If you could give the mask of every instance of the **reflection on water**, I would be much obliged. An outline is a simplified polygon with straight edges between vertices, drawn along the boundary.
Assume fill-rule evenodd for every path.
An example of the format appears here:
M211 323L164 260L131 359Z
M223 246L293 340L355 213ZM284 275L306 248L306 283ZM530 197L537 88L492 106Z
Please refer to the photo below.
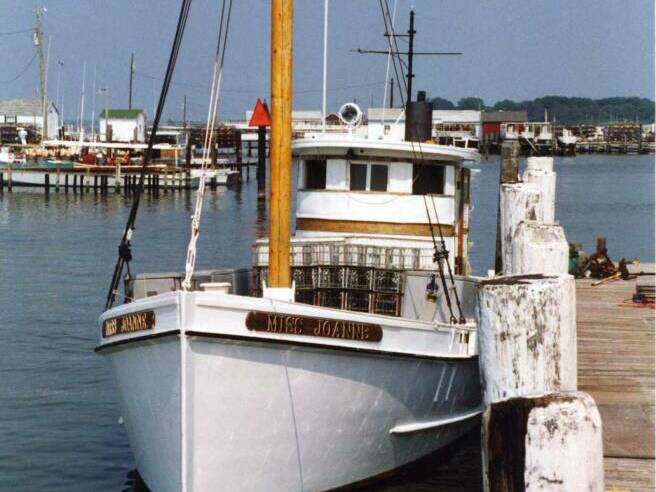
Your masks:
M0 490L32 489L46 492L76 490L119 490L136 484L136 474L124 488L127 471L135 468L124 427L117 424L119 417L118 398L107 363L92 351L99 339L97 322L116 257L116 250L131 202L130 197L113 193L69 193L16 188L0 193L0 359L2 379L0 386ZM635 257L654 262L654 169L652 156L613 156L593 155L557 160L558 184L557 217L564 226L569 240L581 242L589 252L597 235L606 235L611 258ZM245 267L250 265L253 240L266 234L266 206L258 203L255 179L238 187L207 192L198 251L198 269ZM143 196L135 230L132 271L183 271L195 194L175 191ZM471 263L476 273L484 273L493 263L496 227L498 160L489 160L474 165L480 172L474 175ZM416 470L391 481L382 490L446 490L439 480L460 484L480 475L479 471L463 472L466 466L478 466L478 443L469 440L447 458L426 466L427 476ZM462 459L451 474L440 466Z

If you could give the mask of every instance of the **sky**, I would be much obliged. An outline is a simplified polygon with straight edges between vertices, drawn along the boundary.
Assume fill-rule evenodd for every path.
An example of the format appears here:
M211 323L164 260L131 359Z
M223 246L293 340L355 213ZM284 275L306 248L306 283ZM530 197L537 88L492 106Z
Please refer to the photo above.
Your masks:
M548 95L591 97L633 96L654 98L654 0L553 0L549 1L501 0L388 0L391 7L396 3L396 31L406 31L410 7L416 10L417 51L462 51L462 57L416 57L414 88L457 102L460 97L479 96L489 105L503 99L525 100ZM130 53L135 55L133 107L143 108L150 119L153 115L154 98L159 92L177 22L180 0L39 0L48 9L43 17L44 47L49 45L48 96L63 109L67 121L79 114L84 63L86 68L85 120L106 106L127 108ZM384 26L378 0L329 0L328 111L336 111L343 102L355 100L364 107L381 105L385 88L387 56L355 54L351 49L385 49ZM234 0L219 113L221 118L242 118L260 96L269 100L270 2L262 0ZM221 0L194 0L164 117L181 120L184 95L188 100L188 117L205 120ZM38 89L38 70L31 32L11 33L31 29L34 24L34 0L0 0L0 99L33 97ZM323 0L296 0L294 22L294 109L320 109L322 80ZM109 89L98 95L100 86Z

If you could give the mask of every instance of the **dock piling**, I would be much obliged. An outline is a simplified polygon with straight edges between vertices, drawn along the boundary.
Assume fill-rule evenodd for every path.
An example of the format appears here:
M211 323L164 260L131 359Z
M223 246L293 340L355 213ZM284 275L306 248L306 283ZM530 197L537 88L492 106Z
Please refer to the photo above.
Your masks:
M552 161L530 160L524 183L503 183L514 178L516 169L510 159L501 169L498 232L501 254L497 251L497 272L506 274L479 282L476 295L476 315L478 330L479 363L485 409L482 421L483 482L485 491L548 490L582 490L604 492L604 480L601 418L594 401L589 395L577 391L576 290L574 278L567 274L569 249L562 226L553 223L555 180Z

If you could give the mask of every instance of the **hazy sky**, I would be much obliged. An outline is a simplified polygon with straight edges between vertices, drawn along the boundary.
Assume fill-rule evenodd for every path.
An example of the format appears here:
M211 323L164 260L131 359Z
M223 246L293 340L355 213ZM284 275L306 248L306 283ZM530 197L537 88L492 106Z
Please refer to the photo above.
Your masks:
M561 0L543 1L511 0L397 0L397 30L406 31L410 6L416 8L417 50L464 51L463 57L417 58L414 87L454 101L463 96L480 96L489 104L505 98L519 100L548 95L583 96L587 97L634 96L654 98L654 0ZM97 71L97 86L109 87L112 107L127 107L129 53L135 53L137 75L134 84L134 106L144 108L149 118L153 112L153 78L158 95L178 15L180 0L41 0L48 10L42 23L46 42L51 40L48 86L49 97L57 102L58 61L63 62L60 85L67 120L79 111L83 61L87 61L87 92L85 117L90 119L94 66ZM330 0L329 79L328 110L335 110L344 102L356 98L366 108L373 97L375 106L381 104L387 57L352 53L353 48L385 49L383 22L378 0ZM269 98L269 2L262 0L234 0L221 109L223 117L242 117L244 110L251 108L258 96ZM188 96L190 115L197 120L205 117L220 0L194 0L176 73L167 104L167 116L181 118L183 94ZM0 0L0 98L32 97L39 84L36 59L18 81L6 83L23 71L34 54L31 33L5 34L33 27L33 0ZM320 109L321 100L323 0L295 0L294 107L301 109ZM105 96L96 96L97 113L105 104Z

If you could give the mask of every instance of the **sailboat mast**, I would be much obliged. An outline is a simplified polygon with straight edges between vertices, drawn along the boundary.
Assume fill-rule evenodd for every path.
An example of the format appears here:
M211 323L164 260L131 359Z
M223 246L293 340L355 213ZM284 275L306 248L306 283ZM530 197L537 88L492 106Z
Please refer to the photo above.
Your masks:
M270 155L270 206L269 229L269 269L268 276L269 288L290 288L290 268L291 172L292 104L293 0L271 0L271 118Z

